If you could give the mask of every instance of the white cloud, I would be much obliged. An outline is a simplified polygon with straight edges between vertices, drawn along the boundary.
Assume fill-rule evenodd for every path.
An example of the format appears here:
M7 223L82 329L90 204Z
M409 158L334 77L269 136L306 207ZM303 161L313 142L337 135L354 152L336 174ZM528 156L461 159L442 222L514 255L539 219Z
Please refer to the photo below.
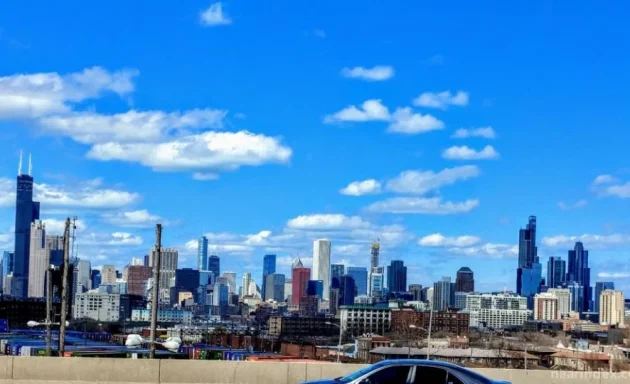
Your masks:
M471 199L461 202L442 201L440 197L428 198L406 197L395 197L374 203L367 207L367 210L373 212L403 214L419 214L442 215L466 213L479 206L479 201L476 199Z
M331 253L336 256L357 256L362 254L365 255L369 254L370 250L369 244L343 244L341 245L336 245L332 247Z
M231 19L223 9L223 5L220 1L211 5L206 9L200 12L200 20L203 26L213 26L228 25L232 23Z
M498 159L501 155L490 145L486 145L480 152L467 146L453 146L443 151L442 157L446 159L457 160L479 160Z
M358 216L346 216L342 214L314 214L310 215L302 215L292 219L287 222L287 227L294 229L308 229L323 230L346 229L368 228L371 225Z
M245 244L252 245L265 245L272 234L272 232L268 230L263 230L256 234L248 235L247 234L247 239L245 240Z
M579 241L583 243L585 248L612 248L630 245L630 235L616 234L607 235L589 234L585 234L577 236L561 235L543 237L542 242L545 246L553 248L573 248L574 244Z
M10 229L5 232L0 232L0 250L13 250L14 246L14 229Z
M143 241L141 237L127 232L115 232L110 234L98 233L83 234L82 236L77 237L76 242L79 246L137 246L142 245Z
M115 189L102 187L102 179L92 179L94 180L85 181L70 185L64 186L45 184L34 184L34 200L41 202L42 206L63 207L100 208L119 208L133 203L139 200L140 196L136 193L129 192ZM0 206L13 206L15 203L15 182L6 178L0 180L0 200Z
M110 72L100 67L92 67L79 72L62 75L55 73L18 74L4 77L0 77L0 118L35 118L54 113L65 113L71 111L72 104L99 97L108 92L122 96L133 92L134 88L133 79L139 72L134 69L127 69L114 72Z
M618 180L611 175L607 174L602 174L604 175L598 175L594 180L591 185L597 186L598 185L616 183Z
M197 172L193 173L192 177L194 180L203 181L210 181L219 179L219 175L215 173L208 173Z
M561 210L566 211L580 208L584 207L588 204L587 200L580 200L572 204L566 203L562 201L558 203L558 206Z
M381 190L381 183L374 179L369 179L362 181L356 181L351 183L347 186L339 191L344 195L355 196L359 196L371 194L378 194Z
M414 105L424 107L444 109L451 105L456 106L466 106L469 101L469 96L467 92L461 91L457 91L454 95L449 91L444 91L439 93L427 92L422 94L413 101Z
M461 139L473 137L479 137L488 139L492 139L496 138L496 133L492 127L488 126L489 127L471 128L460 128L450 137L454 138Z
M518 246L516 245L490 243L485 243L481 245L469 247L454 247L449 249L450 253L473 257L503 258L512 258L518 256Z
M285 163L289 161L293 151L288 147L282 145L279 138L270 137L245 131L233 132L218 132L210 131L201 134L187 136L156 144L146 143L136 143L124 144L113 142L95 145L88 153L89 158L105 161L117 160L140 163L145 166L161 171L222 169L235 170L242 166L257 166L269 163Z
M54 235L63 236L65 229L65 219L63 220L51 218L47 218L42 220L45 225L46 231L46 235ZM83 220L77 219L74 223L76 226L76 232L82 232L86 230L87 226ZM72 230L72 225L70 229Z
M151 214L148 210L144 209L140 210L123 212L114 212L102 214L103 220L110 224L122 227L137 228L146 228L153 227L157 222L163 223L162 218L156 215Z
M471 165L467 165L450 168L446 168L439 172L416 170L403 171L396 177L387 181L386 189L393 192L408 194L416 194L421 195L426 193L454 183L476 177L480 175L480 170L477 166Z
M143 111L130 110L126 112L110 115L105 115L92 112L77 112L70 114L44 117L38 120L38 124L42 130L67 136L81 143L87 144L111 142L119 142L158 141L170 136L185 134L190 130L196 130L204 128L222 128L222 122L227 112L213 109L195 109L183 112Z
M610 278L615 279L630 278L630 273L628 272L599 272L598 275L599 278Z
M423 115L419 113L413 113L410 107L405 107L403 108L398 108L392 116L392 121L388 128L388 132L394 133L415 134L427 132L435 130L440 130L444 128L444 123L430 114Z
M341 72L344 77L351 78L361 79L369 81L381 81L391 79L394 75L394 70L392 66L375 66L371 68L366 68L358 66L360 67L348 68L343 68L342 72Z
M353 105L349 106L334 114L324 117L324 123L353 122L380 121L387 121L391 118L387 107L383 105L380 99L372 99L364 101L359 108Z
M443 235L439 233L435 233L423 237L418 241L418 245L429 247L470 247L478 243L482 240L476 236L467 235L452 237L448 237Z
M604 193L605 195L614 196L621 198L630 198L630 182L626 182L625 184L617 185L612 185L605 188Z

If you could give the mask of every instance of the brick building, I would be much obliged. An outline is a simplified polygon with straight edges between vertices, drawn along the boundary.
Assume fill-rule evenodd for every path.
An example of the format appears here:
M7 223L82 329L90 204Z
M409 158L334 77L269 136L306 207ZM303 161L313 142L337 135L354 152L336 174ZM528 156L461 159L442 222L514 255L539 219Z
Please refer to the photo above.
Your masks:
M399 309L392 309L391 315L392 331L397 332L403 332L413 325L419 328L429 329L430 320L432 333L439 332L445 332L458 335L467 335L469 332L469 314L455 311L434 311L432 321L430 319L431 315L431 311L419 311L409 308L403 308Z
M127 293L130 295L136 295L143 296L144 286L147 280L149 280L152 276L152 268L147 266L141 266L135 265L128 267L127 288Z

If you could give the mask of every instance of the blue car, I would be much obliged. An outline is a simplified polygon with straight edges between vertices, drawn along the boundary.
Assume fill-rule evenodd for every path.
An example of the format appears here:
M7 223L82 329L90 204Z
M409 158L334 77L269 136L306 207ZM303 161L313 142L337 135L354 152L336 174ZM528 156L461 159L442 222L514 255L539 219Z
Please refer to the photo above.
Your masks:
M333 379L326 379L305 382L301 384L510 384L509 382L492 380L465 368L452 364L438 361L413 359L404 359L402 360L386 360L361 369L346 376Z

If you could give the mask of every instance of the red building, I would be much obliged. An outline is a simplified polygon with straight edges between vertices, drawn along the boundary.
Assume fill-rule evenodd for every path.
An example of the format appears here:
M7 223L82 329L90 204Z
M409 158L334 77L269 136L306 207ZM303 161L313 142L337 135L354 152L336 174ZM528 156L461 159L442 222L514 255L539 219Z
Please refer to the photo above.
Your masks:
M297 264L292 270L292 304L299 305L302 298L306 296L306 292L307 282L310 280L311 272L310 268L303 267L299 259Z
M151 278L153 273L152 268L147 266L128 266L128 273L127 282L128 286L127 290L128 294L132 295L136 295L143 296L144 286L147 280Z
M403 308L401 309L392 309L391 316L392 330L396 332L404 331L409 329L410 325L425 329L429 329L429 323L431 323L432 332L436 332L441 331L457 335L467 335L469 332L469 313L450 311L434 311L432 315L429 311L419 311L409 308Z

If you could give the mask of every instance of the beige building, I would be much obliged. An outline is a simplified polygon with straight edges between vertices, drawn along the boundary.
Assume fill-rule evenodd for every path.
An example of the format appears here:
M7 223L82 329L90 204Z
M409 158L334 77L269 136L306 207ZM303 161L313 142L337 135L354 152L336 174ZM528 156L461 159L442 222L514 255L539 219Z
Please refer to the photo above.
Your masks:
M36 220L31 224L30 233L30 248L29 263L28 286L28 297L33 298L43 298L45 294L45 282L46 270L49 264L49 253L46 248L45 236L46 237L45 225L41 220Z
M624 297L622 292L613 290L604 290L600 295L599 301L600 305L599 309L600 323L608 325L617 326L624 323Z
M554 294L550 293L540 293L535 295L534 300L534 320L559 320L558 303L558 298Z
M103 265L101 271L101 285L115 285L117 280L116 266L112 265Z
M571 299L571 294L569 289L561 288L549 288L547 292L554 295L558 300L558 308L559 318L568 317L571 311L570 309Z

